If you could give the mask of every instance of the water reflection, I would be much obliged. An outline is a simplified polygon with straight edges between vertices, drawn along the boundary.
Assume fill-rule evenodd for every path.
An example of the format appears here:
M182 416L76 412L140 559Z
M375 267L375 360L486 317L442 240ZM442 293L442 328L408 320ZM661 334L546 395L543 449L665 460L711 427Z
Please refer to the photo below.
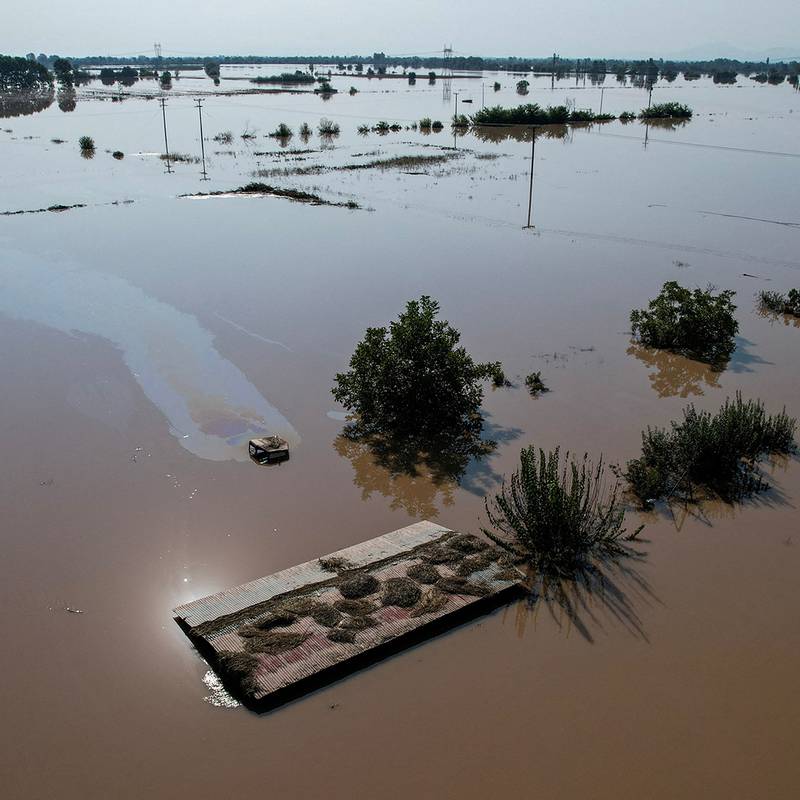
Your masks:
M519 437L523 431L516 428L501 428L488 423L484 430L491 439L467 441L443 441L437 446L422 450L417 444L376 437L357 439L346 431L334 440L334 447L339 455L349 459L354 469L354 483L362 489L362 499L368 499L374 491L389 499L391 509L404 508L410 516L430 518L438 515L437 502L449 507L454 501L454 493L457 487L481 496L501 482L501 476L492 467L491 460L499 444L509 442Z
M200 326L196 318L148 295L122 278L70 265L57 269L10 250L0 266L0 312L12 318L34 321L70 335L80 333L98 336L114 344L145 395L169 421L170 432L188 452L210 460L247 460L247 439L267 433L277 434L295 446L301 439L289 421L261 395L237 366L223 357L215 348L213 335Z
M610 624L622 626L631 636L649 641L641 618L636 609L637 605L660 603L640 568L647 561L647 553L639 546L626 546L618 556L596 557L572 579L545 579L528 576L531 593L527 599L513 606L514 621L518 636L522 639L531 623L535 629L540 613L547 613L558 626L568 634L574 630L588 642L593 643L597 633L605 633Z
M45 110L52 105L55 94L52 88L50 91L40 94L33 94L11 95L0 94L0 118L8 118L34 114Z
M651 348L635 343L625 351L639 360L653 371L648 376L652 387L660 397L679 396L683 398L703 395L706 388L714 389L719 387L720 373L715 371L708 365L668 351Z
M72 87L62 87L57 94L57 100L58 106L61 111L66 113L75 111L77 104L77 95L75 89Z
M800 317L788 314L774 312L762 307L757 307L757 313L761 318L769 320L771 324L782 324L785 326L790 326L800 328Z

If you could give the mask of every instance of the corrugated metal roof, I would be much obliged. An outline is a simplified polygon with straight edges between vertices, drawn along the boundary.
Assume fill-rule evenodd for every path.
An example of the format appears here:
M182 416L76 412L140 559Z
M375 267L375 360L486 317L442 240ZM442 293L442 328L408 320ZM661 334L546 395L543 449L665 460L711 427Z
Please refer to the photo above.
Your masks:
M301 632L308 636L300 645L279 654L254 653L258 666L253 676L255 687L252 698L257 701L327 669L344 665L352 659L437 620L441 620L479 601L502 593L521 581L521 574L514 580L497 580L497 564L471 575L470 580L484 583L487 593L484 597L448 593L446 606L434 612L412 617L411 609L394 606L381 606L377 596L378 610L371 615L378 624L357 632L354 643L332 642L327 635L331 629L318 624L310 617L303 617L281 630ZM328 604L342 598L337 587L337 574L322 569L317 559L175 608L174 614L191 629L203 624L203 640L217 654L223 651L239 652L245 650L245 640L237 633L241 627L264 613L264 604L282 595L307 596ZM323 557L344 559L355 567L365 568L381 582L393 577L405 577L409 567L420 560L414 549L451 538L453 531L431 522L423 521ZM456 573L448 566L436 565L442 576L449 577Z

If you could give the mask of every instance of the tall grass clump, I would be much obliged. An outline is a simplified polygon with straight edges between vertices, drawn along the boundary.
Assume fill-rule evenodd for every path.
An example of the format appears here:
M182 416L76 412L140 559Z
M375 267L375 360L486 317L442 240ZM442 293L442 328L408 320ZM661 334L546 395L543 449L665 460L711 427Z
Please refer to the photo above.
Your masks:
M426 132L431 130L432 124L432 120L428 117L424 117L419 122L419 127L420 131Z
M78 141L79 145L81 151L86 152L93 152L95 149L95 143L92 137L88 136L81 136Z
M531 446L521 450L520 467L494 497L485 499L485 506L490 528L482 528L483 533L494 542L517 558L524 559L543 575L553 577L570 577L587 565L593 557L612 557L625 553L624 542L636 537L640 529L629 535L624 527L624 506L621 501L619 483L615 482L608 488L605 479L605 467L602 459L595 465L585 455L581 461L573 460L568 452L562 462L559 448L549 453Z
M775 313L792 315L800 317L800 290L796 289L792 289L785 295L779 292L771 291L762 291L759 295L759 301L762 309Z
M307 139L312 135L312 130L308 123L303 122L299 129L299 133L302 138Z
M221 144L231 144L233 141L233 135L232 131L226 131L217 134L213 137L213 141L217 142Z
M318 132L320 136L338 136L340 132L340 127L338 123L326 118L321 118L318 127Z
M734 337L738 331L738 323L734 317L735 305L730 301L736 293L729 289L715 294L711 288L690 290L681 286L675 281L668 281L664 285L659 295L650 302L647 309L633 310L630 316L633 336L644 345L667 350L710 364L714 369L723 369L735 349Z
M729 398L716 414L698 410L692 405L684 409L682 422L672 422L669 429L648 427L642 434L642 455L628 463L624 475L637 497L646 505L672 497L695 502L704 496L717 497L728 502L740 500L767 487L758 465L768 455L793 453L796 421L784 412L768 416L760 399L744 401L738 392L732 402Z
M675 118L687 119L692 117L693 113L692 109L684 104L673 102L652 105L646 109L642 109L639 115L641 119L652 119Z

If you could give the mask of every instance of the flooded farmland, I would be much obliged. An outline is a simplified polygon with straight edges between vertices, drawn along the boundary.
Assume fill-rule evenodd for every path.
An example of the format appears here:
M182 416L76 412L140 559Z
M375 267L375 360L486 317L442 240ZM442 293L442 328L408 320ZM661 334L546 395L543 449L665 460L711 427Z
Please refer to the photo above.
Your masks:
M800 417L800 329L795 318L760 312L756 294L800 287L800 94L787 84L716 86L708 79L657 83L652 101L680 101L695 109L692 121L675 125L613 122L536 131L531 227L527 227L531 130L491 128L453 135L449 125L458 93L459 111L524 102L598 109L637 112L649 103L645 89L529 76L530 94L520 99L510 73L463 74L446 83L333 76L337 94L251 93L250 78L295 67L223 66L221 84L187 72L164 94L155 85L79 88L74 102L0 120L0 213L0 266L0 335L3 539L5 792L10 798L211 797L266 789L279 798L352 797L476 797L534 791L558 797L790 798L800 780L795 680L800 665L799 528L800 466L795 456L769 463L771 489L740 505L634 512L641 558L609 573L602 590L566 590L560 601L520 601L262 716L233 703L171 617L174 607L424 519L476 534L486 522L484 499L516 468L521 446L560 447L622 464L640 453L642 429L677 419L688 402L713 411L736 392ZM502 361L512 386L484 391L485 434L499 445L453 480L421 468L416 475L392 474L363 446L342 436L344 413L329 391L366 329L395 319L408 299L434 296L477 361ZM739 327L733 359L724 371L632 342L629 317L670 281L735 290ZM247 439L276 432L292 444L290 461L260 468L247 458ZM316 196L330 206L239 189L252 183ZM531 398L523 377L539 370L551 391ZM446 123L441 133L415 127L425 116ZM80 136L94 138L93 158L81 157ZM318 135L323 117L340 126L337 135ZM269 136L283 122L293 130L289 140ZM383 121L401 128L384 134L371 130Z

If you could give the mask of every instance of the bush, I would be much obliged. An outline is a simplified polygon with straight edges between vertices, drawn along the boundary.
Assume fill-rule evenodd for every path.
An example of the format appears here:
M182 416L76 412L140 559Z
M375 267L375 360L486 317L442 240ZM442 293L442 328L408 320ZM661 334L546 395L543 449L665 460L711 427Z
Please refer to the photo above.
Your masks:
M523 79L517 82L516 87L516 91L520 94L527 94L529 87L529 82Z
M334 398L357 417L350 430L352 436L382 435L403 440L435 442L452 437L473 438L480 434L483 422L479 412L483 394L480 381L490 375L490 366L475 363L459 342L461 334L446 321L437 319L439 304L427 295L409 302L398 320L385 327L368 328L364 339L358 344L350 361L350 371L336 375L332 391Z
M300 136L304 138L308 138L312 135L312 131L308 123L305 122L300 125L299 132Z
M95 143L92 137L88 136L81 136L79 139L79 146L82 151L95 151Z
M359 134L363 135L367 135L370 131L370 127L366 124L363 124L358 126L357 130Z
M442 122L438 120L434 120L432 124L432 130L435 131L440 131L442 130L444 126Z
M426 117L419 120L419 129L422 131L430 131L432 124L431 118Z
M390 130L390 126L388 122L381 119L373 128L372 130L377 133L383 135L387 134Z
M529 446L520 452L520 469L512 474L509 486L504 483L498 495L484 501L491 529L482 528L485 535L515 557L526 559L535 569L547 576L571 576L593 556L614 556L625 551L622 542L635 537L639 531L629 536L623 526L624 508L619 499L619 486L616 482L609 491L604 491L604 466L602 458L595 467L585 455L580 462L573 461L567 453L562 467L559 449L548 453Z
M736 292L727 290L715 295L710 287L705 291L698 288L693 291L680 286L675 280L665 283L658 297L649 302L648 309L632 311L630 317L633 335L644 345L667 350L707 363L718 369L722 369L735 349L734 337L738 331L738 323L734 317L735 305L730 301Z
M647 109L643 109L640 113L640 118L645 119L652 119L675 118L687 119L692 117L693 113L692 109L685 105L675 102L670 102L653 105Z
M796 289L790 289L787 295L773 291L762 291L759 296L760 304L762 309L776 313L792 315L800 317L800 290Z
M642 456L627 463L625 475L633 491L645 505L674 496L687 500L696 500L698 488L729 503L766 488L766 484L758 470L758 464L766 455L793 452L796 421L786 415L785 411L773 416L767 415L761 401L743 401L738 392L733 403L728 399L717 414L696 410L692 404L685 409L683 422L672 422L670 429L648 428L642 435Z
M525 384L531 395L536 396L541 393L549 391L548 387L546 386L541 378L541 373L537 371L526 376L525 380Z
M121 160L124 159L124 153L121 151L117 150L112 152L112 157L117 160Z
M469 127L469 120L467 116L463 114L458 115L454 115L451 124L453 128L465 129Z
M506 378L501 362L493 362L485 365L486 371L492 382L495 387L502 387L510 385L510 383Z
M498 82L494 82L493 89L495 92L500 90L501 88L501 84Z
M349 94L352 96L358 93L358 89L356 87L352 86L351 86L349 90Z
M293 132L289 126L282 122L278 126L275 131L269 134L270 137L275 138L284 139L288 139L293 136Z
M320 136L338 136L340 132L340 125L326 118L322 118L318 125L318 131Z
M621 113L619 117L619 121L626 123L632 121L636 118L636 114L633 112L627 111Z
M216 142L223 144L231 144L233 140L233 134L230 130L225 132L222 132L214 136L213 139Z

